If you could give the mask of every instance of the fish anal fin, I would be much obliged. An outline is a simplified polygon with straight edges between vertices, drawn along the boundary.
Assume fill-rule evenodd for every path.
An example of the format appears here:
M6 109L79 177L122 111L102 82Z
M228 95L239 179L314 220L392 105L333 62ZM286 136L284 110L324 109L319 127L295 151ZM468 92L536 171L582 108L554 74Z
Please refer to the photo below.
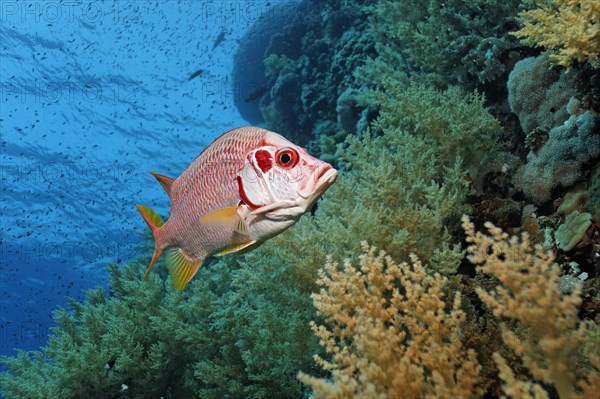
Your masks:
M172 185L175 180L176 179L163 175L159 174L153 171L149 172L149 173L153 175L161 185L170 197L171 193L171 189Z
M173 284L177 290L182 291L201 266L202 259L198 260L191 259L184 254L180 248L174 247L165 251L166 255L166 264L170 274Z
M256 242L255 240L255 242L243 248L237 252L236 253L237 255L241 255L252 251L256 249L262 245L264 243L262 242Z
M209 213L200 217L200 223L221 225L229 227L239 234L245 237L249 236L248 227L246 223L238 212L239 206L230 207L221 209Z
M227 254L236 253L240 254L251 251L253 249L259 246L262 243L258 243L254 240L250 240L243 242L239 242L214 255L217 256L222 256Z

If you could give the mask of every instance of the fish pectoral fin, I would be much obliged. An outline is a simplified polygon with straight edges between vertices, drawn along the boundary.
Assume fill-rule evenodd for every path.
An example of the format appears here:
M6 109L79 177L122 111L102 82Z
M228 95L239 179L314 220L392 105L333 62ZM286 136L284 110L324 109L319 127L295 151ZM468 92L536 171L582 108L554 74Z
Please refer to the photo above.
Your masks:
M180 248L174 247L176 248L170 248L166 250L166 265L169 270L171 278L176 289L182 291L201 266L202 260L196 260L190 259L184 254Z
M238 213L239 206L235 206L217 210L200 217L200 223L205 224L212 224L223 225L232 228L237 233L245 237L249 236L248 226L244 219Z
M214 255L217 256L222 256L227 254L234 253L242 254L248 252L262 244L263 243L258 243L254 240L250 240L248 241L235 244Z
M248 224L240 217L234 228L235 232L244 237L249 237Z

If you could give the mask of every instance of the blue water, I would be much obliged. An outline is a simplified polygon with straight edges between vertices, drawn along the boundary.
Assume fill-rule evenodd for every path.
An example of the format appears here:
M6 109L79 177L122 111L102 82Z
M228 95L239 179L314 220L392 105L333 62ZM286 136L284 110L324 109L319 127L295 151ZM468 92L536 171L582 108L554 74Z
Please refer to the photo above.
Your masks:
M106 283L106 262L125 261L132 257L145 225L135 208L136 202L148 205L160 213L168 213L168 198L147 171L153 170L176 177L194 157L220 133L246 123L232 104L237 93L231 86L232 61L238 41L255 20L271 6L272 2L214 1L151 1L44 2L1 1L0 116L1 165L0 232L0 355L12 354L14 348L33 350L44 344L52 322L50 312L57 306L65 304L65 296L82 299L85 289ZM201 69L202 73L190 80L190 75ZM223 40L214 47L220 34Z

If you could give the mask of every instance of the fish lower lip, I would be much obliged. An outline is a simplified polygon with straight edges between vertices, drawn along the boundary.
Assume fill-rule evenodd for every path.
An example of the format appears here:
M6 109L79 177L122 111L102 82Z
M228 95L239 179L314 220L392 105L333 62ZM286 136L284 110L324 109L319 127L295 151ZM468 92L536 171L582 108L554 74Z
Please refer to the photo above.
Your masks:
M331 167L329 167L320 174L318 178L319 181L326 181L330 183L332 183L336 180L337 176L337 171Z
M327 172L333 169L331 166L328 165L322 168L321 169L317 177L317 180L321 179Z

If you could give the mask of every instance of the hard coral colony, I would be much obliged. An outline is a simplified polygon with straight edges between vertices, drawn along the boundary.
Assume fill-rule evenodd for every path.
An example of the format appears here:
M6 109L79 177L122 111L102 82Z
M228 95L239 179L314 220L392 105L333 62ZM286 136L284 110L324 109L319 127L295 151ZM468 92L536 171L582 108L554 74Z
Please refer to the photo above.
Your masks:
M278 30L265 36L259 19L241 44L264 49L263 81L270 89L257 104L269 129L296 136L293 140L339 168L338 181L325 193L315 209L284 234L275 236L250 254L209 259L182 293L155 274L141 280L152 250L122 266L110 265L110 293L101 288L88 292L86 301L54 312L57 325L43 351L4 358L0 386L7 398L155 397L188 398L413 398L438 397L593 398L600 390L600 210L599 45L600 6L596 0L474 0L378 1L345 0L337 2L303 2ZM283 97L291 86L297 95Z

